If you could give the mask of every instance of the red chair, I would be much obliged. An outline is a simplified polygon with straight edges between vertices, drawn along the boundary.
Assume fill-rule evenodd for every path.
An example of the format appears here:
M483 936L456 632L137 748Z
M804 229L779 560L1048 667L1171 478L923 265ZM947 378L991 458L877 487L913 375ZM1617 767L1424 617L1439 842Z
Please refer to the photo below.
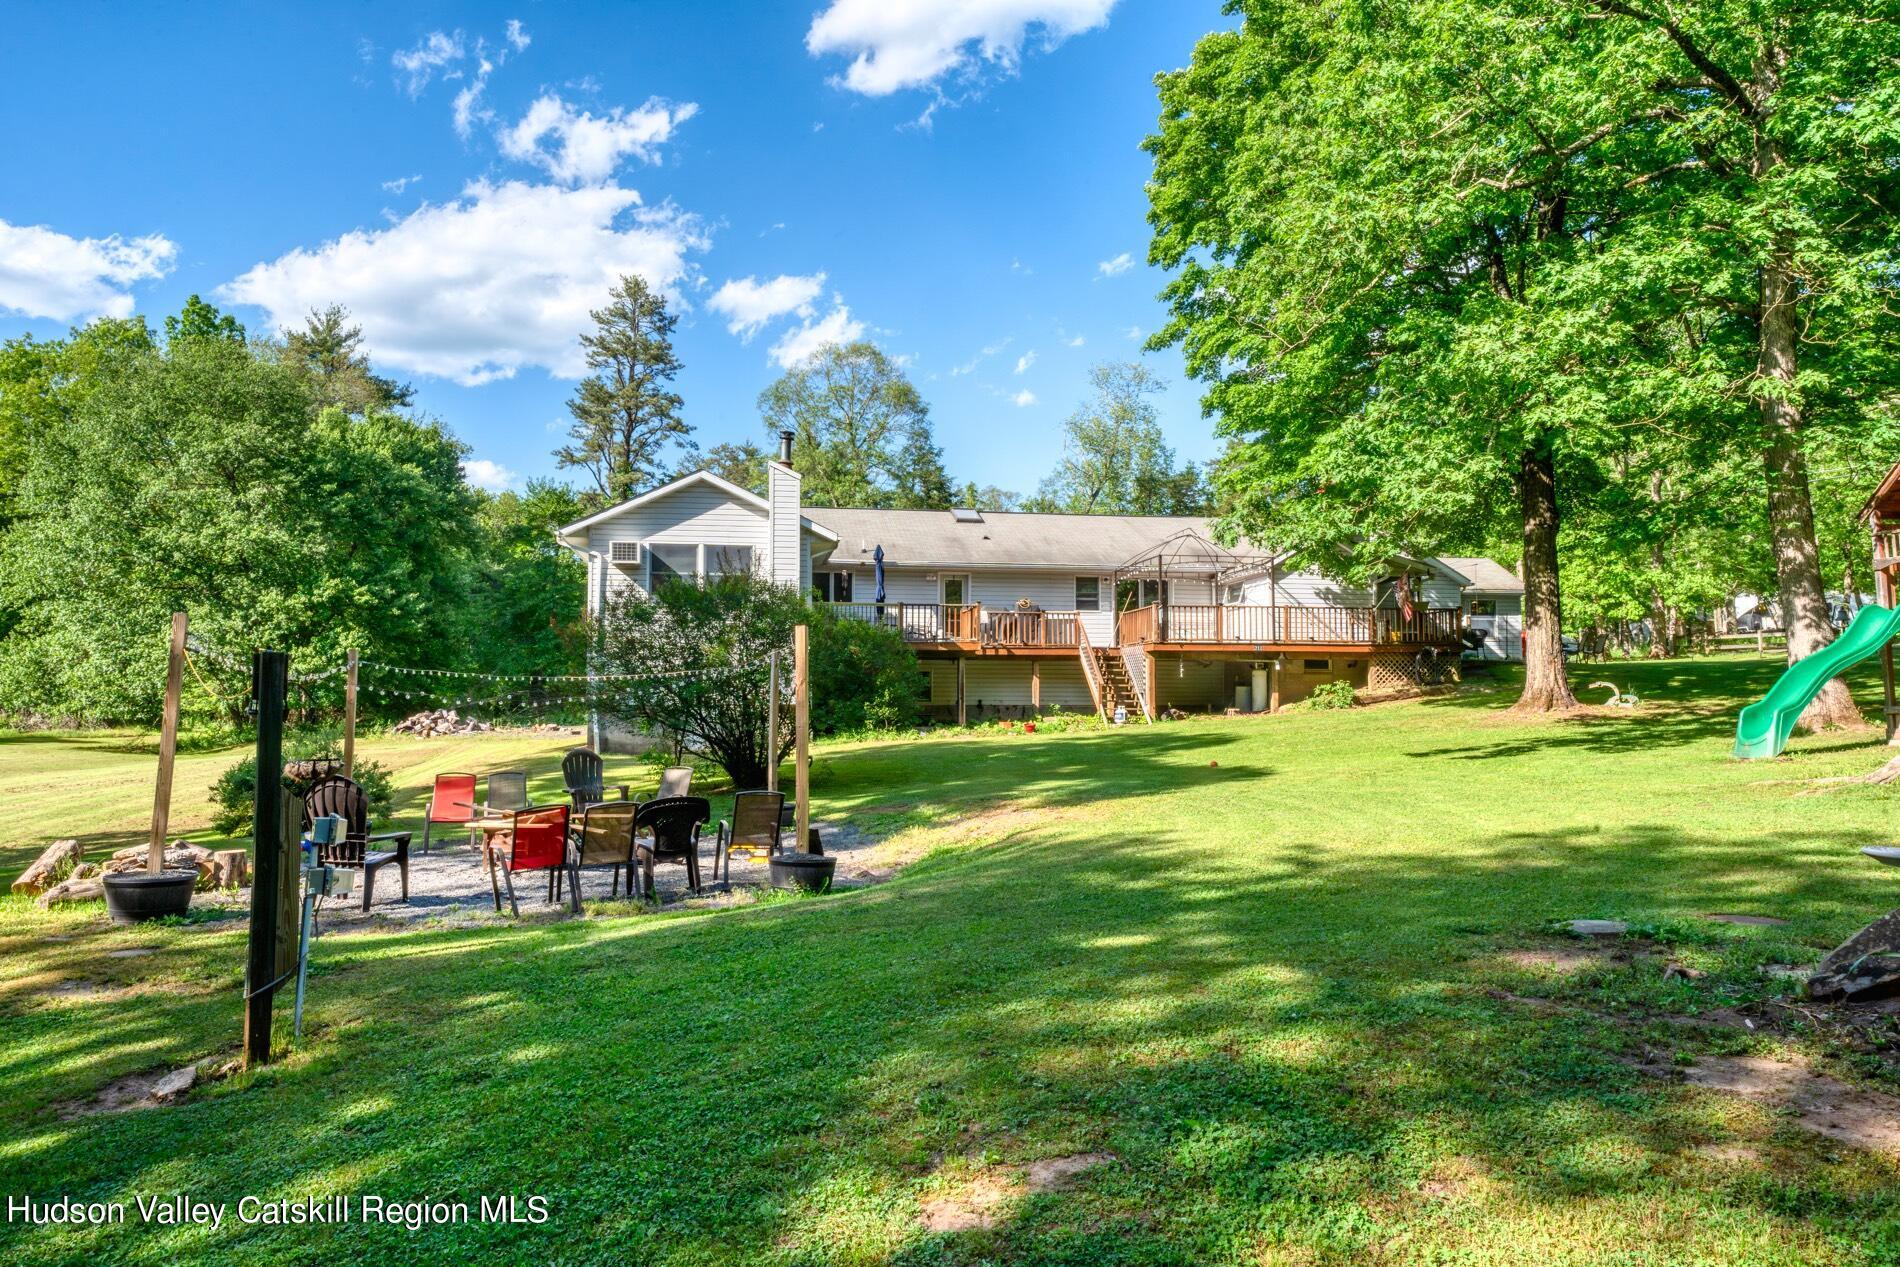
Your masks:
M433 792L425 814L423 852L429 852L432 827L438 825L467 827L477 815L476 775L464 773L444 773L435 777Z
M573 883L572 909L577 914L581 911L579 873L572 869L568 838L569 806L558 805L532 806L514 812L511 829L495 837L487 852L496 912L501 911L501 891L496 882L496 873L499 868L515 918L520 916L519 904L512 882L512 875L518 872L549 871L548 902L555 901L555 882L565 869L570 870Z

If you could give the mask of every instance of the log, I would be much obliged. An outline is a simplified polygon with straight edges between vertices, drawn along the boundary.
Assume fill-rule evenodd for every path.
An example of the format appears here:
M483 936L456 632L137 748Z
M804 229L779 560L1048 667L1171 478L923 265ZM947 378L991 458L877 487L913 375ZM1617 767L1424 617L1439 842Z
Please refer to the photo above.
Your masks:
M249 884L249 861L247 851L240 849L215 851L211 857L212 876L214 884L221 888L239 888Z
M82 860L83 848L76 839L67 839L54 842L10 885L13 893L38 894L53 886L55 873L63 866L70 864L75 866Z
M99 900L104 898L103 878L93 877L80 878L70 878L40 895L37 904L45 909L55 904Z

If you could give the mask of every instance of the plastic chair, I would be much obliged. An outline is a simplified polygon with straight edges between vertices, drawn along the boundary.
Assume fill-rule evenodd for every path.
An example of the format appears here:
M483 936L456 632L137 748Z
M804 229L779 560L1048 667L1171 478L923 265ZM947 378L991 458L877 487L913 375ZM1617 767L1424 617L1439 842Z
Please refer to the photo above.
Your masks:
M693 774L693 767L667 767L662 771L655 799L681 797L689 795Z
M562 764L564 784L572 806L577 812L588 804L605 801L604 764L599 754L588 748L576 748L565 754ZM628 799L628 785L618 785L619 799Z
M492 772L488 777L488 796L486 804L488 810L510 812L527 807L530 803L527 788L528 776L525 772L517 770Z
M371 903L375 874L384 867L393 864L399 867L402 885L402 901L409 898L409 849L412 832L402 831L373 835L368 834L368 812L366 796L355 782L338 774L316 780L304 801L303 826L307 831L315 817L340 816L346 820L346 840L321 848L318 861L325 865L356 868L363 872L362 910L367 911ZM393 850L371 850L370 845L394 844Z
M568 841L569 806L557 804L548 806L530 806L514 812L512 828L503 837L497 838L488 850L488 865L497 913L501 908L501 889L496 883L497 869L506 887L512 911L517 919L520 915L519 905L512 879L514 873L533 871L550 872L548 900L552 903L556 896L556 882L563 870L569 868L571 856ZM574 873L572 910L578 914L580 910L578 873Z
M740 853L754 861L767 860L782 849L783 810L789 807L788 799L778 791L753 790L737 793L734 798L733 817L718 824L716 839L715 880L720 862L724 861L726 883L730 885L730 862L733 854Z
M430 851L433 825L462 826L471 823L476 814L476 776L468 773L446 773L436 776L426 811L422 848L425 853Z
M626 867L628 895L633 896L634 852L636 803L631 801L596 802L586 808L570 834L570 844L573 854L571 865L577 885L579 870L611 866L613 870L613 887L609 895L617 895L621 870Z
M700 828L710 819L710 804L705 799L690 796L650 800L638 806L634 821L635 831L646 830L651 834L644 840L636 839L636 854L644 869L644 893L649 900L656 896L654 871L656 862L679 863L687 867L689 888L695 893L700 892L699 855Z

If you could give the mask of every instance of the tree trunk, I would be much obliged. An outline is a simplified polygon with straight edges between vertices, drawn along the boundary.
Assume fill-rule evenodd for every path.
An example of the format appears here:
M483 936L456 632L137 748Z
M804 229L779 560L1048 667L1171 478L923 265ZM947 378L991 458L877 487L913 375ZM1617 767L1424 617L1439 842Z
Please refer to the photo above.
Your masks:
M1800 405L1793 395L1799 332L1795 307L1798 294L1789 251L1777 248L1761 270L1760 286L1759 411L1763 436L1769 524L1790 664L1826 646L1834 638L1818 558L1806 457L1802 446ZM1831 679L1803 712L1796 725L1809 730L1858 725L1862 720L1843 680Z
M1523 712L1550 712L1574 709L1578 704L1567 683L1562 653L1557 544L1558 516L1553 459L1528 448L1521 456L1517 484L1523 518L1525 687L1513 710Z

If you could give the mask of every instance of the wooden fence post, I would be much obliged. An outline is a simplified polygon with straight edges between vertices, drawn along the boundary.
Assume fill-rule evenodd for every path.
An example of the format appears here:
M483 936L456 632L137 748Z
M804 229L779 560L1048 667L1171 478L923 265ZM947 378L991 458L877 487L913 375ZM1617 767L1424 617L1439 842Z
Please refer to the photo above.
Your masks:
M794 629L795 753L795 788L796 800L795 823L795 847L798 852L809 852L809 701L808 625L800 624Z
M773 791L778 790L779 774L779 760L777 746L777 733L780 723L780 703L779 652L775 649L768 654L769 697L768 702L767 789Z
M347 662L345 692L345 725L343 741L343 775L353 779L357 714L359 659L358 650L350 649L347 653Z
M278 944L282 889L286 882L281 836L286 807L282 775L284 719L288 678L288 655L277 651L257 651L253 659L253 689L257 711L256 772L254 800L253 849L254 876L250 915L243 1062L246 1068L269 1062L271 1055L272 1005L278 970Z
M163 856L168 828L176 751L188 620L185 612L173 613L159 752L159 761L149 842L147 870L156 875L163 870Z

